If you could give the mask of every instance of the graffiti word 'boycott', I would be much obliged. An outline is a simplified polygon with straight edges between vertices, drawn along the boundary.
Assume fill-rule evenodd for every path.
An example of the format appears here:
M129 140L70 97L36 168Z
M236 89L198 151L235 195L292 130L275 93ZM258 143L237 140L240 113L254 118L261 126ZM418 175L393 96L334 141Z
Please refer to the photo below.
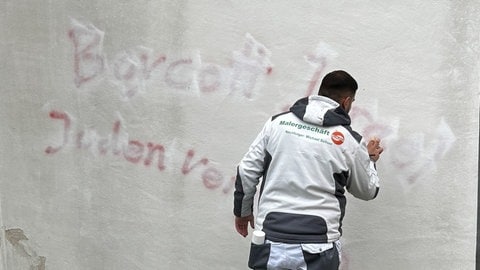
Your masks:
M72 133L72 123L71 118L67 113L62 111L52 110L49 114L51 119L58 120L63 122L63 130L62 143L57 146L49 146L45 149L45 153L49 155L54 155L68 145L73 143L76 149L91 150L96 151L103 156L109 152L114 155L123 157L125 160L134 164L142 164L147 167L152 164L156 164L157 169L161 171L165 170L165 147L161 144L150 142L142 142L138 140L129 140L127 134L121 130L122 124L120 120L113 122L112 131L108 136L102 137L98 136L96 132L91 130L80 130ZM187 175L193 170L202 166L203 170L201 174L201 178L205 187L212 190L223 186L223 192L226 193L232 188L232 180L227 181L219 170L213 167L207 167L209 160L208 158L202 158L195 162L192 161L195 155L195 151L191 149L187 151L182 166L180 170L183 175Z
M73 70L75 75L74 82L78 89L90 81L103 75L107 70L111 74L106 77L111 79L114 84L118 85L124 97L131 98L145 90L147 81L151 78L152 72L164 69L163 76L159 76L168 87L185 90L198 89L202 93L208 93L225 90L231 94L238 93L248 98L252 97L254 89L260 76L265 74L270 75L273 69L270 59L270 51L250 34L245 34L245 42L240 50L233 51L230 65L226 66L202 62L198 53L193 57L184 57L167 61L167 56L163 54L154 54L153 50L142 46L137 47L118 54L109 66L103 48L104 33L92 24L84 24L72 19L72 28L67 33L73 44Z

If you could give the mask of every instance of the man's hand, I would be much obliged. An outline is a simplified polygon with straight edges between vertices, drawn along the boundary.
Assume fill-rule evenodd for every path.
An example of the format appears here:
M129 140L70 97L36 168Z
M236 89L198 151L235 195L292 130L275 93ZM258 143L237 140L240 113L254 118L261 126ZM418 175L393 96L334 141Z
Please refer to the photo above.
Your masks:
M251 228L254 228L254 216L252 215L248 215L250 216L242 217L235 217L235 227L238 233L244 237L246 237L248 234L248 223L250 223Z
M373 137L369 142L367 145L368 152L371 160L375 162L379 159L380 155L383 151L383 147L380 146L380 139L376 137Z

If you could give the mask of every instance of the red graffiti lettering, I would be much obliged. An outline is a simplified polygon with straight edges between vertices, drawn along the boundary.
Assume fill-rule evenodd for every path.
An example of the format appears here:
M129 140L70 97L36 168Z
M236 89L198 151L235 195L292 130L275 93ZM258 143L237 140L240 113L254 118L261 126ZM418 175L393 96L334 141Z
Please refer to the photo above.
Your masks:
M130 98L142 91L145 87L145 83L155 68L166 60L166 56L162 55L157 57L155 60L151 61L152 53L143 47L140 47L135 50L123 54L114 61L113 70L114 78L119 82L122 87L123 93L125 97Z
M317 94L322 76L328 63L336 54L327 44L322 43L316 48L315 52L308 55L305 58L308 63L314 67L314 71L312 76L308 84L305 96L309 96L312 95ZM291 105L290 104L281 106L281 110L288 111Z
M365 109L358 107L353 107L350 113L352 119L357 125L361 124L362 128L359 129L360 134L366 138L370 138L374 136L384 139L394 134L394 129L390 125L376 121L371 113Z
M222 73L221 68L215 65L211 64L202 68L199 74L199 86L201 91L204 92L213 92L218 90L222 83L221 81L222 77Z
M189 150L188 152L181 170L184 175L188 174L189 173L195 168L202 164L205 165L210 161L206 158L203 158L196 162L192 165L190 165L192 159L195 154L196 153L192 150Z
M210 167L206 169L205 169L202 174L202 178L204 186L210 189L215 189L222 185L224 181L223 176L217 169Z
M149 79L152 72L155 68L166 61L166 56L164 55L162 55L158 57L151 63L150 62L150 57L148 54L144 53L143 53L140 58L142 63L143 69L143 75L145 79Z
M134 163L138 163L143 157L144 149L144 145L140 142L135 140L131 140L130 142L129 140L127 147L124 152L124 156L127 161Z
M104 57L102 51L103 33L92 25L87 26L74 22L73 28L69 32L69 36L73 43L74 47L74 61L75 85L78 87L91 80L103 72L104 68Z
M86 150L90 150L101 155L111 154L120 157L133 164L142 164L146 167L150 166L156 159L157 162L157 169L161 171L165 170L165 147L161 144L150 142L144 142L133 139L128 141L128 135L122 128L122 124L120 120L115 121L112 127L111 133L100 137L95 130L80 130L71 135L72 127L71 118L66 112L56 110L52 110L49 114L50 118L57 120L63 120L63 128L62 141L60 145L55 147L49 146L45 149L45 153L51 156L57 153L68 146L70 141L73 149ZM225 181L222 173L217 169L211 166L207 167L203 167L209 163L209 159L205 157L194 161L195 151L191 149L187 151L180 170L183 175L187 175L200 168L200 174L201 180L204 186L209 189L215 189L222 187L223 193L227 193L233 188L234 178L233 176L230 181ZM69 140L72 135L73 140Z
M248 98L252 97L259 78L262 74L270 75L273 69L270 59L270 52L265 46L254 39L250 34L246 34L244 46L241 50L233 52L233 59L228 67L210 63L201 63L199 55L195 55L196 62L190 57L174 60L164 66L163 81L166 86L176 89L193 90L198 90L202 93L210 93L224 91L225 93L238 94ZM105 71L112 72L111 76L106 77L111 79L113 84L117 85L124 98L132 98L145 90L147 81L155 70L160 68L161 64L166 62L167 57L161 54L154 57L151 49L139 46L118 55L114 60L112 68L106 68L107 62L102 51L103 33L92 25L83 25L73 20L69 36L73 43L74 49L74 60L75 86L80 87L100 75Z
M122 151L120 146L118 145L119 141L119 135L120 131L121 123L120 121L116 121L113 126L112 135L112 153L115 155L119 155Z
M165 82L170 86L177 88L187 88L191 85L193 77L193 73L192 60L190 59L180 59L170 64L167 69L165 76ZM189 74L186 77L185 74Z
M158 164L157 166L159 170L163 170L165 169L164 160L165 149L162 145L150 143L147 144L148 149L148 153L146 158L144 162L145 166L149 166L152 162L154 155L154 154L157 150L158 154Z
M68 142L69 135L71 122L70 117L65 112L55 111L51 111L49 116L53 119L59 119L63 120L64 124L63 142L61 146L56 147L48 146L45 151L48 154L53 154L57 152L63 148Z
M310 81L307 89L306 96L309 96L314 94L318 91L319 83L320 79L324 72L327 63L325 58L320 56L317 60L318 65Z

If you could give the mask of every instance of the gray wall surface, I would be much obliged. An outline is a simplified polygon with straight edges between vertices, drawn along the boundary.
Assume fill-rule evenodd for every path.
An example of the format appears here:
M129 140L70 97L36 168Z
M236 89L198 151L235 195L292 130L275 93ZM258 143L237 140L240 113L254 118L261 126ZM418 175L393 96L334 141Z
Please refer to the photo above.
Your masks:
M237 164L264 123L270 116L283 111L298 98L316 93L320 79L329 71L343 68L356 78L360 87L351 113L354 128L363 135L381 137L386 150L377 165L381 179L381 192L375 201L363 202L349 196L344 226L342 270L389 269L474 269L475 262L478 161L480 1L329 1L225 1L71 0L61 1L3 0L0 4L0 92L0 224L1 270L34 269L140 269L245 269L250 243L235 232L233 222L233 183Z

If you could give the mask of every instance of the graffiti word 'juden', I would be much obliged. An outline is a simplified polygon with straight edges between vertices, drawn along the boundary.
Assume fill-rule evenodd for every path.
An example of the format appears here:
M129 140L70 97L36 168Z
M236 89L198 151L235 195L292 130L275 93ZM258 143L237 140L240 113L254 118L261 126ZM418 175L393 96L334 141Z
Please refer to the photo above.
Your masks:
M111 133L104 136L99 136L95 130L73 130L71 117L65 111L52 110L49 114L51 119L60 121L63 126L62 142L55 146L49 146L45 148L46 155L54 155L67 146L73 145L75 149L84 150L88 150L99 153L101 155L111 154L120 157L129 162L135 164L143 165L147 167L154 164L159 171L165 170L165 154L166 150L164 145L152 142L144 142L137 140L128 139L128 134L121 130L122 124L119 119L113 123ZM223 192L227 193L232 187L232 180L227 181L221 172L214 167L209 166L209 159L204 157L194 162L195 151L191 149L186 152L180 171L183 175L187 175L197 168L202 169L201 178L205 187L209 189L215 189L222 187Z

